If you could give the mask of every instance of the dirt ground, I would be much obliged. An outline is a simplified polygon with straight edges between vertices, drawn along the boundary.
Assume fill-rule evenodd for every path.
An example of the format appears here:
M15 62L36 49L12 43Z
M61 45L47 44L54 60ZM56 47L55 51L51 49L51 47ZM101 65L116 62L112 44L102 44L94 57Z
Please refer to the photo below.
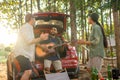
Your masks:
M7 74L6 76L7 72L7 67L5 63L4 64L0 63L0 80L7 80Z
M1 64L0 62L0 80L7 80L7 67L5 63L3 63ZM80 73L79 79L70 79L73 80L89 80L88 77L89 79L88 75L89 77L88 73L81 70ZM86 78L88 79L83 79ZM106 71L105 69L104 71Z
M0 80L7 80L7 67L5 63L3 64L4 63L1 64L0 62ZM78 79L71 79L74 80L78 80ZM84 79L80 79L79 80L83 80ZM85 80L86 80L86 79L85 78Z

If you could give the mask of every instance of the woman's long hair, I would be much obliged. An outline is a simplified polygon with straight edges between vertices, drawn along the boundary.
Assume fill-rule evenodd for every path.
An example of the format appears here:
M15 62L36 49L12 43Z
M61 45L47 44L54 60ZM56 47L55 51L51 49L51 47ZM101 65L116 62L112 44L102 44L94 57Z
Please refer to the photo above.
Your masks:
M101 24L97 21L96 20L96 24L100 26L103 36L103 43L105 48L109 47L108 46L108 44L106 36L103 28Z

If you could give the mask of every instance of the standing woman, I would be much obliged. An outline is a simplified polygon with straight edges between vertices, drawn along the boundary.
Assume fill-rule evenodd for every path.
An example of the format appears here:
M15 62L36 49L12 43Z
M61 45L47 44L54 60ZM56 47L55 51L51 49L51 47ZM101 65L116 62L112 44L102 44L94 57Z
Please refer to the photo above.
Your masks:
M98 71L98 73L99 79L103 79L103 77L101 73L100 73L102 66L104 55L104 47L108 46L106 45L108 44L104 41L106 40L104 31L102 27L98 21L99 17L99 15L95 13L91 13L93 14L89 15L88 19L88 23L92 25L92 28L91 33L89 37L89 40L88 41L82 40L78 41L79 44L85 44L89 46L89 51L90 49L89 55L89 59L87 67L88 72L89 70L90 72L92 67L93 69L93 67L97 69Z

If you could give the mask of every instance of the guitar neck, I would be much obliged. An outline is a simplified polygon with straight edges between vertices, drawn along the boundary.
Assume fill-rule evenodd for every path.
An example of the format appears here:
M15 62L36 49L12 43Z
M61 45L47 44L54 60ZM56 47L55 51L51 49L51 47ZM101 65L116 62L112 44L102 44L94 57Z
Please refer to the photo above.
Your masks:
M54 48L61 46L67 43L61 43L63 44L59 44L53 47Z
M54 48L64 45L68 43L76 42L76 40L74 41L64 42L64 43L56 45L55 47L54 45Z
M64 45L68 43L70 43L70 44L77 41L78 40L73 40L75 41L64 42L64 43L53 46L52 48L54 48Z

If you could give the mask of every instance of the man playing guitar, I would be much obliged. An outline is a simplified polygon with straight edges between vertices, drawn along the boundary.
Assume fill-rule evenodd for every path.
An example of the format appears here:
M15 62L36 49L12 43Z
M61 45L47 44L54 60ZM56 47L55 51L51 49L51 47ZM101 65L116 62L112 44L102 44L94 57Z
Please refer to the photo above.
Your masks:
M62 40L58 37L56 36L58 32L57 30L58 29L53 27L50 32L50 36L49 36L48 40L45 40L39 43L42 45L43 44L44 46L44 44L48 44L50 45L46 47L46 46L43 47L46 49L44 49L47 53L51 54L53 54L47 57L46 58L44 61L44 68L46 73L49 74L50 72L50 68L52 63L56 71L57 72L62 72L62 66L58 52L59 54L59 51L57 50L58 49L54 47L54 46L62 44ZM51 48L52 45L53 48Z

